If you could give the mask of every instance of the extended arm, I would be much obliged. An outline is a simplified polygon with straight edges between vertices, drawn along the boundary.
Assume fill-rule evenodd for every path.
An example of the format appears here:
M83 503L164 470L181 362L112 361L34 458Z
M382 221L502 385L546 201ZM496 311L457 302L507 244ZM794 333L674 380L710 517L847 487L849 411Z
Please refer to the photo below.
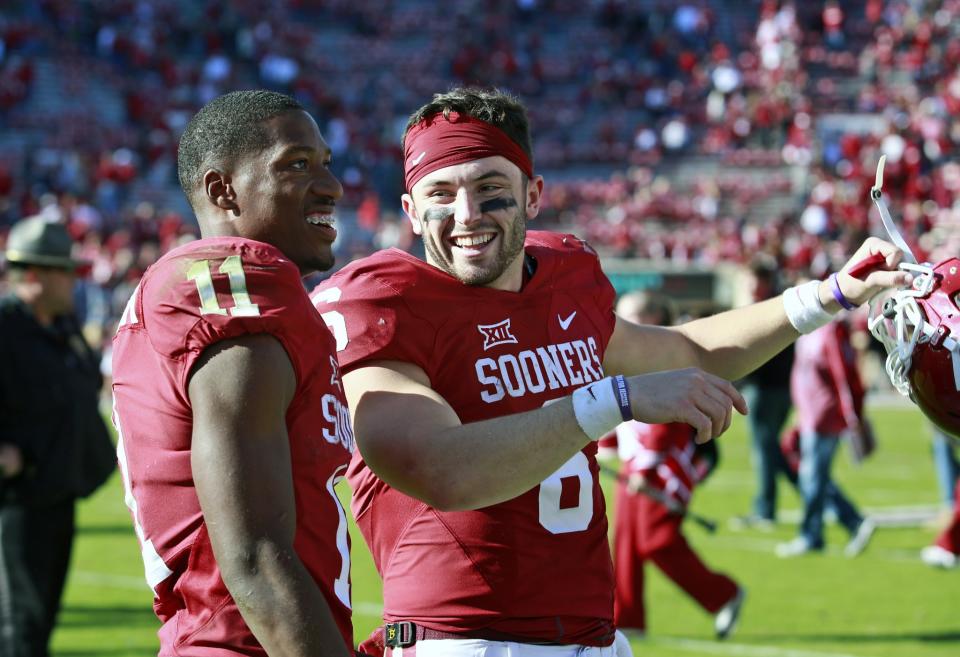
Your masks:
M729 380L739 379L759 367L796 339L799 335L786 317L782 296L668 329L640 326L622 320L618 321L605 356L604 365L606 371L631 374L689 367L695 367ZM874 271L862 281L843 272L873 253L884 254L887 268L896 268L902 254L890 244L876 238L869 238L843 268L839 276L839 283L846 298L856 305L862 304L883 289L904 284L908 281L907 273L896 271ZM822 281L817 291L825 310L835 314L840 308L827 281Z
M799 335L787 319L781 298L779 297L670 328L638 325L618 317L615 329L604 359L604 368L607 373L632 374L695 367L729 380L738 379L757 368L795 340Z
M314 657L349 654L322 594L295 551L296 512L285 414L297 384L290 360L280 343L270 336L258 335L220 342L207 349L195 369L188 388L194 415L191 457L193 477L218 566L224 580L245 621L271 657Z

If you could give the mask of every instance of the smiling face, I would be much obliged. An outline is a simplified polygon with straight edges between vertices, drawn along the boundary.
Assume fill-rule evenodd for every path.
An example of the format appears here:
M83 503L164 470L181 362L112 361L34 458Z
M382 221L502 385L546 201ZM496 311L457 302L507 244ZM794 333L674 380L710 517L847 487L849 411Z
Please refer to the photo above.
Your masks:
M204 176L204 186L208 197L221 212L215 221L222 230L225 221L231 225L230 233L271 244L281 251L305 273L330 269L334 262L332 244L337 234L333 226L335 206L343 191L341 184L329 169L330 150L311 116L302 110L291 110L277 115L264 123L269 145L266 149L237 157L226 173L209 169Z
M428 263L446 272L468 285L515 291L519 290L522 282L523 250L527 220L535 217L539 211L543 180L538 175L528 182L519 168L504 157L495 156L443 168L424 176L402 200L404 210L410 219L415 233L423 238Z

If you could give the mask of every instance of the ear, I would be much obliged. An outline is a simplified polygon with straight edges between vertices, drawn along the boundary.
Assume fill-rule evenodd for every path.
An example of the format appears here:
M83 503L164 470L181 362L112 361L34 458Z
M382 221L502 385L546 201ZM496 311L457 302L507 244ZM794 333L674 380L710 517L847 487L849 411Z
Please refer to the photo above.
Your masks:
M404 193L401 198L402 208L404 212L411 224L413 232L418 236L422 236L422 228L417 211L412 198L410 194Z
M542 176L537 175L528 181L526 192L526 216L527 220L533 220L538 214L540 209L543 196L543 191L544 181Z
M239 217L240 210L230 175L214 169L210 169L204 174L203 182L205 197L207 201L222 210L232 213Z

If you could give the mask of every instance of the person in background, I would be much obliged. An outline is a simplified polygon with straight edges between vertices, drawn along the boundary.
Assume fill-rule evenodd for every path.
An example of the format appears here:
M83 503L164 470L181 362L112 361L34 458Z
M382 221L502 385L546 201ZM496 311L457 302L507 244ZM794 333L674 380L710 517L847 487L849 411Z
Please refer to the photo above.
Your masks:
M956 484L953 514L949 524L939 535L933 544L925 547L921 552L921 560L928 565L948 569L955 568L960 562L960 478Z
M780 449L780 435L791 408L790 377L794 356L794 345L791 344L760 367L742 379L740 389L751 410L747 418L751 439L752 461L756 476L757 486L751 515L735 517L731 524L737 527L771 528L776 520L778 485L778 476L783 475L791 484L796 485L796 476L787 466ZM774 297L780 293L776 263L767 258L757 257L750 265L752 302L758 302Z
M960 560L960 477L958 477L958 464L955 451L956 440L938 428L932 426L933 453L938 482L945 507L951 510L947 524L932 544L923 548L921 552L922 561L931 566L949 569L956 567Z
M855 557L866 548L876 528L873 520L864 517L833 483L831 475L833 460L842 435L847 432L870 432L863 413L865 391L858 373L854 349L851 344L849 326L842 320L836 320L797 339L791 381L792 400L797 412L800 440L799 484L803 501L803 510L799 536L791 541L777 545L776 554L784 559L824 549L823 515L828 504L834 507L838 520L847 530L851 537L844 550L847 557Z
M12 226L6 245L5 256L10 293L0 298L0 445L0 655L7 657L46 657L61 600L74 539L76 499L87 496L105 482L116 466L112 442L98 407L101 383L98 357L83 338L74 314L74 285L79 262L71 257L72 242L65 227L34 216Z
M644 598L645 564L650 561L709 613L713 614L716 637L724 639L734 631L745 596L745 590L727 575L711 571L688 543L683 533L683 513L690 502L694 488L706 478L716 465L716 452L705 454L700 450L708 445L715 447L716 440L699 447L694 441L694 433L689 425L677 423L654 425L631 421L618 425L615 435L622 466L616 489L616 503L614 532L615 622L618 627L634 637L646 632L646 614ZM626 294L617 303L616 312L623 319L641 324L672 326L674 314L669 299L653 291L639 291Z
M944 509L952 510L955 506L956 498L955 488L960 472L960 464L957 459L956 452L956 440L935 426L931 426L932 432L932 451L938 484Z

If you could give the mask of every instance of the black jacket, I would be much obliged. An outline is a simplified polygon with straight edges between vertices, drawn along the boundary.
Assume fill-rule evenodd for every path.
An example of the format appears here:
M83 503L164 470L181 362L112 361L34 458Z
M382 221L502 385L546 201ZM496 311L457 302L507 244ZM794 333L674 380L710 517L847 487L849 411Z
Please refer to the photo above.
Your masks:
M97 356L84 340L75 319L69 317L59 318L51 328L42 327L27 307L13 295L0 298L0 441L17 445L24 454L25 468L19 476L3 481L2 499L32 506L44 506L88 495L104 482L116 466L116 458L107 428L98 410L99 391L102 383Z
M742 379L740 384L752 384L764 388L779 388L789 391L791 374L794 358L794 345L790 344L766 363Z

